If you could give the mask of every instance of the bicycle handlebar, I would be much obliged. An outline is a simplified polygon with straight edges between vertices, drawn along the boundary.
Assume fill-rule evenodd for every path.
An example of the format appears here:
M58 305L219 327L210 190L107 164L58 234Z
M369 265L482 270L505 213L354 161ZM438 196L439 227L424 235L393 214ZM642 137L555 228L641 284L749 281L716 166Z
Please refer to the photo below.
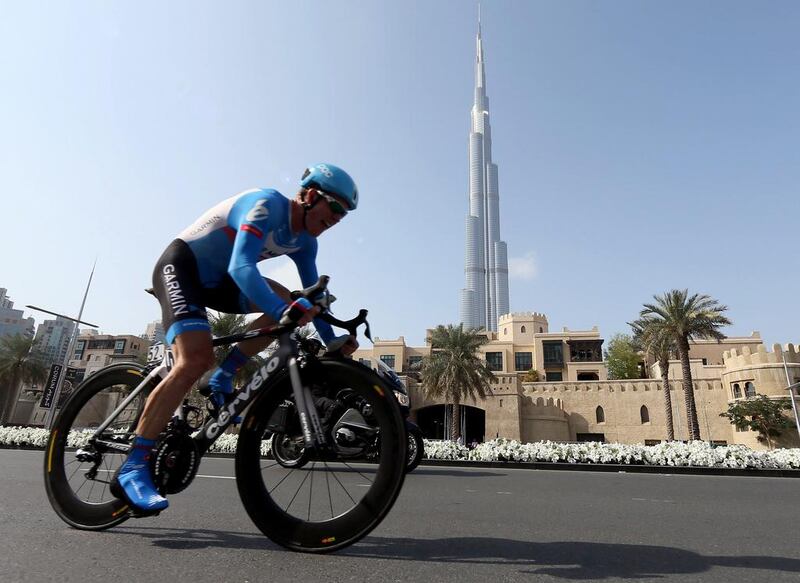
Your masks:
M368 310L362 308L356 317L349 320L341 320L332 315L329 310L329 295L327 287L331 277L322 274L314 285L304 289L291 292L291 299L305 298L322 309L318 317L325 322L348 331L351 335L356 336L358 326L365 324L365 336L372 341L369 325L367 321ZM230 344L244 340L270 335L278 336L297 327L295 323L290 325L277 325L256 329L241 333L212 339L212 345L217 346Z

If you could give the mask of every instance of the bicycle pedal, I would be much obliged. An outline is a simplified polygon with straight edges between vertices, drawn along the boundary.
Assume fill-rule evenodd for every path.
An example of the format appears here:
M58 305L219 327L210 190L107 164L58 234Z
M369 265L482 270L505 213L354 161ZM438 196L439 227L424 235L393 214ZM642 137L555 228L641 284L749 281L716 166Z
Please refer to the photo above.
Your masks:
M132 506L128 509L128 515L132 518L147 518L154 517L158 516L161 512L161 510L157 510L150 512L146 512Z

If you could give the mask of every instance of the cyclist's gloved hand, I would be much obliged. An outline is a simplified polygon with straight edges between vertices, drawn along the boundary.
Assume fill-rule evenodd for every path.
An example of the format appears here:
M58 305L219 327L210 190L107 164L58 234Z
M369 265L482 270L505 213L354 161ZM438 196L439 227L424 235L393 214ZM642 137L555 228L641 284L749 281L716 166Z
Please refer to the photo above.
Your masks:
M315 316L319 313L320 308L311 304L306 298L299 298L288 305L284 311L281 319L279 323L282 325L288 325L292 323L302 326L312 321Z
M346 334L334 338L329 342L328 342L326 347L329 352L334 352L340 349L344 356L349 356L358 349L359 344L355 336Z

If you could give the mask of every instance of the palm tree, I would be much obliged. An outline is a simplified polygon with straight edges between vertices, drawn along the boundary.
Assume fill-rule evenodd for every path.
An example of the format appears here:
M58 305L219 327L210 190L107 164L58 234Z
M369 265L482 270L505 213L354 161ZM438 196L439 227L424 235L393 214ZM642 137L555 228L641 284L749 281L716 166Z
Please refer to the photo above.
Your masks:
M645 304L640 313L640 318L649 320L647 325L654 333L663 334L674 340L682 367L684 395L690 439L699 439L700 435L695 403L689 359L689 340L703 338L712 338L720 341L726 337L719 329L732 323L723 313L728 309L709 296L701 294L688 295L688 290L672 290L660 296L656 295L654 304Z
M658 362L661 375L664 395L664 407L668 441L674 441L674 424L673 420L669 376L669 361L675 350L674 340L668 335L659 333L659 331L648 327L649 319L641 319L629 324L633 330L635 341L641 345L645 351Z
M429 398L442 398L447 402L452 402L453 406L451 421L451 439L456 440L460 437L460 403L467 398L484 399L489 389L490 380L494 377L477 351L480 346L486 343L486 337L478 333L476 329L464 329L462 324L457 325L440 325L431 332L431 354L423 359L421 369L421 378L423 389Z
M249 323L245 314L231 314L209 311L208 314L212 335L216 337L238 334L247 331ZM255 356L244 366L239 371L234 379L235 382L244 380L254 374L261 363L260 356ZM232 348L229 346L218 346L214 348L215 357L218 365L220 365Z
M0 338L0 424L8 422L12 415L23 383L44 382L47 377L47 370L43 356L36 347L34 339L17 334L17 335Z

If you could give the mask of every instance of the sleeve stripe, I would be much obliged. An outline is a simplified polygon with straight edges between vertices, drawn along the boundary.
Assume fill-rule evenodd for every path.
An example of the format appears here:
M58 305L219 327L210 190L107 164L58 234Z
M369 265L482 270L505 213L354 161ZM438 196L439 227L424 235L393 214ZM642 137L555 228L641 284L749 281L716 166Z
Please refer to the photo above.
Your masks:
M260 239L263 238L263 232L257 227L253 225L249 224L243 224L240 228L241 232L242 231L248 232L254 235Z

